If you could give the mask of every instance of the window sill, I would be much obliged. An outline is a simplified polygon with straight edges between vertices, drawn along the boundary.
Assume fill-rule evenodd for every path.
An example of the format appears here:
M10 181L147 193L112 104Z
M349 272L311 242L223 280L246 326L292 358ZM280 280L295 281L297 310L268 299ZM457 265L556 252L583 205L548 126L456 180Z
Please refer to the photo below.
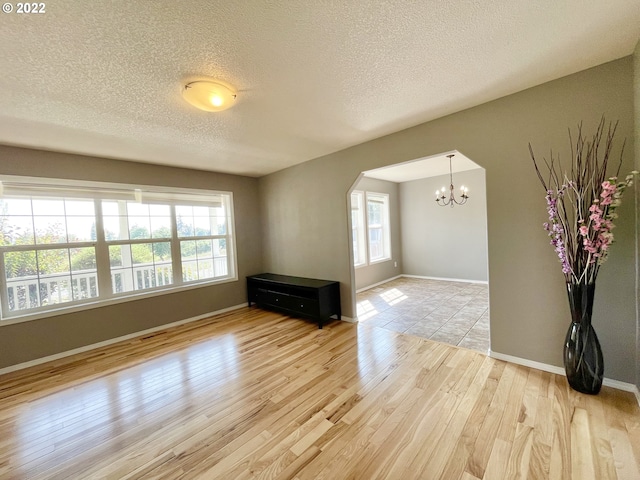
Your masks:
M391 261L393 259L390 257L386 257L386 258L374 260L374 261L369 262L369 265L373 265L377 264Z
M354 269L357 270L359 269L368 267L381 263L392 261L392 257L387 257L389 258L380 259L366 263L361 264L357 265L354 265Z
M92 309L99 308L122 303L150 298L162 295L177 293L189 290L238 281L238 276L228 278L214 281L207 281L192 283L175 287L155 289L151 291L131 293L127 295L115 297L105 300L93 301L91 302L66 306L49 310L12 316L0 320L0 328L4 326L51 317L64 315Z

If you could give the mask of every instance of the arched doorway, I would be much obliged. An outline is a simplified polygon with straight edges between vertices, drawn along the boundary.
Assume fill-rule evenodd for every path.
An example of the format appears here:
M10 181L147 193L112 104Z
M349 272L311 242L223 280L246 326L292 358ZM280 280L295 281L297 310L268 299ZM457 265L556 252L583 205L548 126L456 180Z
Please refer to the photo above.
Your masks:
M352 282L358 320L364 324L406 334L414 335L488 353L489 347L489 314L487 258L486 183L484 169L461 153L454 151L365 172L361 174L348 193L350 202L349 229L353 255ZM434 193L445 185L448 194L450 179L448 154L452 154L453 183L457 189L463 184L469 188L469 201L463 206L441 207L436 203Z

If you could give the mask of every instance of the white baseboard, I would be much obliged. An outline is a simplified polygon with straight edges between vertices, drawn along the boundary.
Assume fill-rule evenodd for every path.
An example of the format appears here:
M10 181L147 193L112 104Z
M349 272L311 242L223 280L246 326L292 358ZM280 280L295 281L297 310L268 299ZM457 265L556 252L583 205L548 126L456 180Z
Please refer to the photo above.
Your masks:
M413 278L442 281L457 282L488 285L488 281L484 281L464 279L425 276L404 274L398 275L381 281L361 288L356 290L356 293L360 293L367 290L386 283L391 281L402 277Z
M442 277L423 276L419 275L402 274L398 276L404 277L415 278L433 280L441 281L460 282L464 283L483 284L488 285L488 281L473 280L465 279L448 278Z
M367 290L383 284L399 278L403 276L404 275L398 275L381 281L356 290L356 293L360 293Z
M564 376L566 376L564 368L531 360L523 358L500 353L489 350L489 357L509 362ZM603 385L620 390L634 393L640 407L640 392L636 385L629 383L607 378L603 378Z
M232 311L248 305L244 303L212 312L211 312L155 327L100 342L44 357L14 365L6 367L0 369L0 375L61 359L69 356L81 353L138 337L195 321Z
M500 353L489 350L489 356L499 360L503 360L508 362L517 364L560 375L565 376L565 372L564 368L552 365L523 358Z
M350 323L358 323L358 321L357 317L353 318L342 315L341 317L341 321L344 321Z

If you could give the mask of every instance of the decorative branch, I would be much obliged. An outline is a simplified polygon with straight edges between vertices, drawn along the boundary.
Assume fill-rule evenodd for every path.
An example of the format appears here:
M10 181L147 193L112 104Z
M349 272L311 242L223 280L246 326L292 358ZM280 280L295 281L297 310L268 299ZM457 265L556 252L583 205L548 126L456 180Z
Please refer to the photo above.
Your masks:
M544 169L536 158L530 143L529 150L537 175L546 193L547 209L550 221L544 224L560 261L567 283L594 282L600 267L607 257L609 247L613 241L614 219L618 217L615 211L620 204L624 190L633 183L633 176L639 172L633 171L622 181L618 181L626 140L623 144L615 174L607 180L607 172L614 144L614 138L619 122L607 124L603 115L593 136L589 140L583 133L582 123L578 124L575 142L570 128L569 139L571 151L571 160L569 165L564 166L559 157L550 152L549 160L543 157ZM548 181L542 172L548 173Z

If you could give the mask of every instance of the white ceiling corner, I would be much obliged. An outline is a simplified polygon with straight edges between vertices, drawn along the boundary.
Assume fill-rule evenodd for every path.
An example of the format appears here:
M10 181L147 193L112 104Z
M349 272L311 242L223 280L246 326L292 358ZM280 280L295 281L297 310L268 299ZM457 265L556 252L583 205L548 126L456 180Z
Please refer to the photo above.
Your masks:
M155 2L58 0L46 3L46 14L0 14L0 143L254 176L265 174L631 54L640 36L640 2L636 0L553 0L377 1L366 0L297 2L274 0L269 2L185 0L178 2ZM236 106L218 114L197 111L180 97L181 85L187 78L206 76L227 81L240 90Z
M364 176L366 177L400 183L431 177L445 175L449 175L449 160L447 156L448 152L447 153L392 165L364 172ZM450 152L455 155L451 160L451 170L454 174L460 172L482 168L481 166L459 152Z

